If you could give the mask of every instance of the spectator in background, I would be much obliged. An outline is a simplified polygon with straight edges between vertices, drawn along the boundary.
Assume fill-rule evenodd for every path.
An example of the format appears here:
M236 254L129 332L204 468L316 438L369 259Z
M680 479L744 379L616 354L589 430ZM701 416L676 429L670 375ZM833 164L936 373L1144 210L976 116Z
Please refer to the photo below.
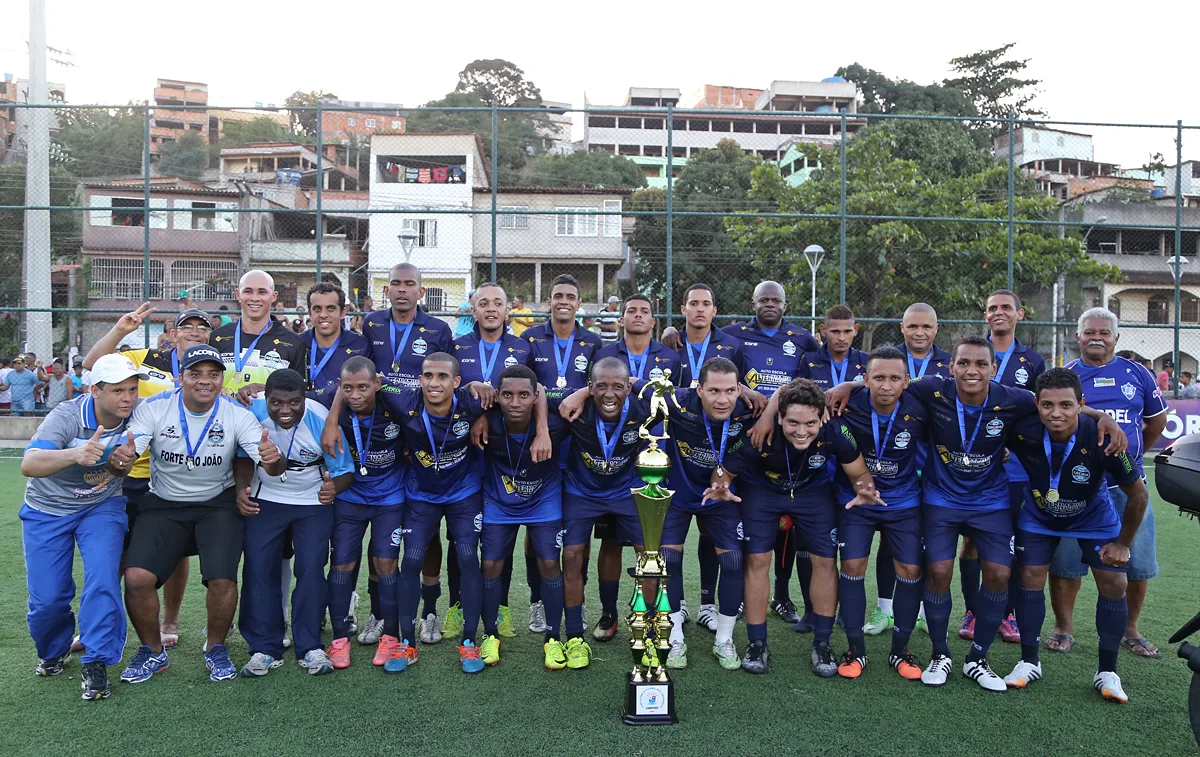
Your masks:
M1166 392L1172 390L1172 383L1174 368L1173 362L1169 360L1164 363L1163 370L1157 374L1157 384L1160 391Z
M467 299L460 304L457 310L458 316L454 337L457 338L470 333L474 328L475 321L472 312L472 300L475 290L470 290L467 295Z
M6 388L0 391L0 415L8 415L11 410L11 405L12 399L10 390ZM0 358L0 386L7 386L6 381L8 374L11 372L10 361L6 359Z
M586 316L581 319L582 323L582 327L586 330L599 335L601 332L596 322L596 317Z
M233 317L227 313L229 313L229 309L228 305L221 305L219 308L217 327L223 326L233 322Z
M65 367L61 358L56 358L52 362L47 384L46 409L52 410L59 405L72 399L74 395L73 381L65 374Z
M75 396L90 392L91 382L90 372L85 370L83 366L83 360L81 356L77 355L72 360L73 368L70 377L72 381L75 394Z
M509 312L510 315L509 322L513 335L520 337L526 329L535 325L535 319L531 318L532 312L529 308L525 307L524 301L521 296L514 296Z
M0 390L11 391L11 407L15 415L29 415L35 408L34 390L39 384L35 371L27 368L24 357L19 356L12 361L12 367L0 388Z
M1194 376L1191 372L1183 371L1180 375L1180 398L1192 399L1200 397L1200 388L1196 385Z
M168 352L174 348L174 344L169 333L165 330L159 334L157 341L157 349Z
M304 322L299 318L294 318L291 323L291 330L298 334L305 332Z
M348 327L351 330L361 334L365 315L373 311L373 297L367 296L361 300L361 308L359 312L353 316Z
M620 303L620 298L614 295L609 297L605 308L601 311L599 319L599 332L602 341L605 346L616 343L619 337Z

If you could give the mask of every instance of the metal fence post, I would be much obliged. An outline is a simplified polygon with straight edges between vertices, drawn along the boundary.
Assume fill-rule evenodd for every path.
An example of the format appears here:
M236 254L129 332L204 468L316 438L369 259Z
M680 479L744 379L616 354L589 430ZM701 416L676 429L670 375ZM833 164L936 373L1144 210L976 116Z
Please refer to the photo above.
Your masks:
M498 171L498 111L496 102L493 98L491 105L491 210L490 279L494 283L498 280L497 265L497 243L498 223L497 219L498 201L498 186L499 182Z
M1007 249L1007 289L1014 290L1014 252L1015 234L1014 215L1015 193L1015 148L1014 135L1015 113L1010 111L1008 119L1008 171L1007 210L1008 214Z
M323 163L323 110L321 101L317 101L316 138L318 174L317 174L315 227L314 234L316 242L316 268L315 283L320 283L322 275L323 229L322 193L325 174ZM336 164L336 148L334 164ZM361 182L361 175L358 180Z
M1175 385L1173 394L1177 399L1179 395L1179 374L1181 370L1180 353L1181 311L1182 243L1182 204L1181 181L1183 167L1182 160L1182 120L1178 120L1176 130L1176 172L1174 192L1175 199L1174 256L1174 306L1173 329L1174 334L1173 355Z
M144 102L143 147L143 191L144 209L143 228L144 232L143 271L143 301L149 301L151 292L150 274L151 268L150 199L150 139L151 135L150 124L150 105L148 99ZM144 332L145 348L151 348L150 321L148 317L145 321ZM169 299L168 293L163 291L163 299ZM165 271L163 287L167 286Z
M841 112L840 157L840 225L839 236L840 272L839 303L846 303L847 276L847 159L846 114L844 108Z
M666 251L666 299L667 327L671 326L673 321L673 211L673 103L668 102L666 130L667 136L667 159L666 236L665 243Z

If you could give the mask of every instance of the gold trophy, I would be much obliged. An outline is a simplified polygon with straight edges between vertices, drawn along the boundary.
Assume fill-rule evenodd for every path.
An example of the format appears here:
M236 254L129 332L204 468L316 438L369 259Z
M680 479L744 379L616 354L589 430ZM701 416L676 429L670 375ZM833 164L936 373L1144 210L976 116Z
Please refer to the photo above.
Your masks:
M664 558L659 552L665 518L674 492L660 486L670 472L669 456L657 446L659 441L668 439L667 428L668 418L667 395L676 400L668 369L662 377L648 381L639 396L649 389L653 391L650 416L640 427L640 437L651 442L636 458L637 472L645 485L631 490L637 509L643 535L644 551L638 555L634 571L635 591L630 603L631 611L627 618L634 667L628 678L623 721L630 725L661 725L677 723L673 683L664 666L671 628L670 608L666 590L667 571ZM644 589L647 582L656 587L652 604L648 604ZM649 431L662 416L662 435L654 435Z

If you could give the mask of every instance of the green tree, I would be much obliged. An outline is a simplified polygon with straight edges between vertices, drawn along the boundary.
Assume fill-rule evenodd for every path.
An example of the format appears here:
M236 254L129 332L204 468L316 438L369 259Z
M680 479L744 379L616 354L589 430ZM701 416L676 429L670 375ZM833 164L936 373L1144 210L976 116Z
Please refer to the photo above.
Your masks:
M529 186L603 188L626 188L637 189L646 187L645 175L641 167L624 157L601 152L575 152L564 155L543 155L528 164L521 172L521 183Z
M889 141L892 155L896 158L916 162L922 176L934 182L976 174L996 165L994 157L985 134L969 129L962 123L954 121L938 121L889 119L868 127L868 131L878 132Z
M289 115L292 131L302 135L315 136L317 129L317 112L313 110L289 110ZM294 108L306 106L315 106L323 100L338 99L336 95L328 92L313 90L308 91L298 90L287 97L284 102L290 108Z
M959 89L942 84L921 85L907 80L893 80L882 73L855 63L838 69L837 75L856 84L861 94L862 102L858 112L868 114L915 113L967 116L979 115L971 98Z
M131 105L108 109L63 109L56 112L62 128L55 138L67 155L66 165L70 172L79 177L114 177L140 174L143 169L144 129L144 111L142 107Z
M195 181L199 180L208 165L209 153L208 144L200 134L189 130L180 135L177 141L165 143L160 148L158 161L156 165L158 176L176 176Z
M547 149L548 139L544 124L549 121L529 113L503 112L499 114L498 153L499 180L501 185L519 185L522 168ZM420 110L412 112L407 123L407 133L439 133L466 132L479 134L489 161L491 150L491 114L487 111ZM485 107L485 103L476 94L453 92L440 99L426 103L424 108L471 107Z
M1036 87L1042 80L1021 77L1027 67L1029 59L1003 60L1016 43L1010 43L997 48L983 51L952 59L950 65L957 75L942 81L945 87L962 91L975 105L980 115L998 119L1006 118L1013 112L1018 118L1045 117L1046 112L1031 105L1038 94Z
M542 104L541 92L536 85L525 79L524 71L516 65L503 59L479 59L468 64L458 75L459 81L455 89L455 93L469 93L474 95L486 104L490 105L494 102L498 107L528 106L538 107Z
M262 142L291 141L298 141L298 135L272 118L265 116L260 116L248 121L226 121L220 141L221 146L234 146Z

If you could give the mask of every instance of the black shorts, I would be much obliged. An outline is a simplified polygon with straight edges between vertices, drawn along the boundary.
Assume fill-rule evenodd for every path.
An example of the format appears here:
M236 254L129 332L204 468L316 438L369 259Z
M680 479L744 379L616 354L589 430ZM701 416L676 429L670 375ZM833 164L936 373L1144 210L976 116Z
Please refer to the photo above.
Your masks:
M149 479L126 477L123 482L123 493L127 500L126 511L128 522L128 528L124 537L123 549L128 550L141 499L149 492Z
M205 584L214 579L237 581L243 541L243 520L235 505L235 489L231 487L207 502L179 504L164 500L153 493L147 493L141 499L126 558L126 566L141 568L155 574L159 587L168 579L181 559L189 554L193 546L200 559L201 576Z

